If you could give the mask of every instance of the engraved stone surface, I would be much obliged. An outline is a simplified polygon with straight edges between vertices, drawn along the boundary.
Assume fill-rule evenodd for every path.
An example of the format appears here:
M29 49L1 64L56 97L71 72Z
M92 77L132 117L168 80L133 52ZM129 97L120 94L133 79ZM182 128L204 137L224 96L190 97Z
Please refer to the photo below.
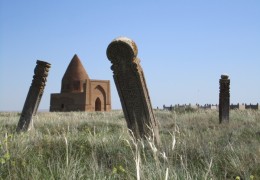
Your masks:
M219 102L219 123L223 123L224 122L228 123L229 121L229 117L230 99L230 80L228 76L229 75L221 75L221 79L219 81L220 85Z
M43 94L44 88L46 84L48 74L50 66L52 65L46 62L37 60L37 64L34 70L34 74L32 82L23 108L22 113L20 117L16 131L19 132L24 131L28 131L33 125L32 120L32 116L36 114Z
M119 37L110 43L107 49L107 56L112 64L111 68L113 72L114 81L118 92L128 128L131 130L136 138L142 138L154 136L155 140L155 143L160 144L159 132L158 127L158 123L155 118L152 107L144 75L144 73L140 64L140 61L137 56L138 50L135 42L128 38L124 37Z

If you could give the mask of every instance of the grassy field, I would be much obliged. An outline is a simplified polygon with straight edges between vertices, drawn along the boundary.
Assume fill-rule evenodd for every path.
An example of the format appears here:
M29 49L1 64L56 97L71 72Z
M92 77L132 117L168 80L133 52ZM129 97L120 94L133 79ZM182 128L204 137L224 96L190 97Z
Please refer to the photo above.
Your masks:
M0 113L0 179L107 179L172 179L195 180L212 179L216 180L225 179L260 179L260 111L231 111L229 124L218 124L218 111L177 112L154 111L160 125L160 132L162 144L161 148L156 147L151 139L137 141L129 135L125 120L122 111L115 111L107 113L86 113L81 112L59 113L39 113L34 119L34 129L26 133L18 134L14 133L20 116L18 113Z

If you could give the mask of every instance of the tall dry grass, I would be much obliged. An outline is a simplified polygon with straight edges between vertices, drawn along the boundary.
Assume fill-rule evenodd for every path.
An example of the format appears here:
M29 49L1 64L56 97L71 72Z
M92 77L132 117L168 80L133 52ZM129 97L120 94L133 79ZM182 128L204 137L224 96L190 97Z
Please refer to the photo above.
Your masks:
M151 137L144 140L136 140L129 134L122 111L115 111L107 113L88 113L82 112L60 113L39 113L34 119L34 125L35 129L27 133L18 134L14 133L19 119L19 113L0 113L0 179L186 179L233 179L239 176L242 179L260 179L260 111L231 111L229 125L218 125L218 111L179 112L155 111L156 116L160 124L160 133L163 147L156 147Z

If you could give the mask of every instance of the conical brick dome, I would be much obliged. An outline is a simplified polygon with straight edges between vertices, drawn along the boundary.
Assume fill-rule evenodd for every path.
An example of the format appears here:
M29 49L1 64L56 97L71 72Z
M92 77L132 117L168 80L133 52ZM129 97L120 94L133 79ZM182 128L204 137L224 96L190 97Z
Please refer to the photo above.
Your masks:
M61 92L66 92L81 91L82 89L82 88L81 84L88 79L89 79L89 77L78 56L75 54L72 59L69 65L68 66L66 71L62 79L62 87ZM74 88L77 86L77 82L79 85L80 83L79 88Z

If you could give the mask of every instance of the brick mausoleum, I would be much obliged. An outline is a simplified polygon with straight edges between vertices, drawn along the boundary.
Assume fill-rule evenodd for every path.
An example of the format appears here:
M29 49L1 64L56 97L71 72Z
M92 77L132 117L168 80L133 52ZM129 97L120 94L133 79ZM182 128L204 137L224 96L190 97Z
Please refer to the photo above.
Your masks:
M90 79L80 60L76 54L75 54L70 63L62 79L61 89L61 93L57 93L51 94L50 105L50 112L59 111L111 111L110 80L94 80Z

